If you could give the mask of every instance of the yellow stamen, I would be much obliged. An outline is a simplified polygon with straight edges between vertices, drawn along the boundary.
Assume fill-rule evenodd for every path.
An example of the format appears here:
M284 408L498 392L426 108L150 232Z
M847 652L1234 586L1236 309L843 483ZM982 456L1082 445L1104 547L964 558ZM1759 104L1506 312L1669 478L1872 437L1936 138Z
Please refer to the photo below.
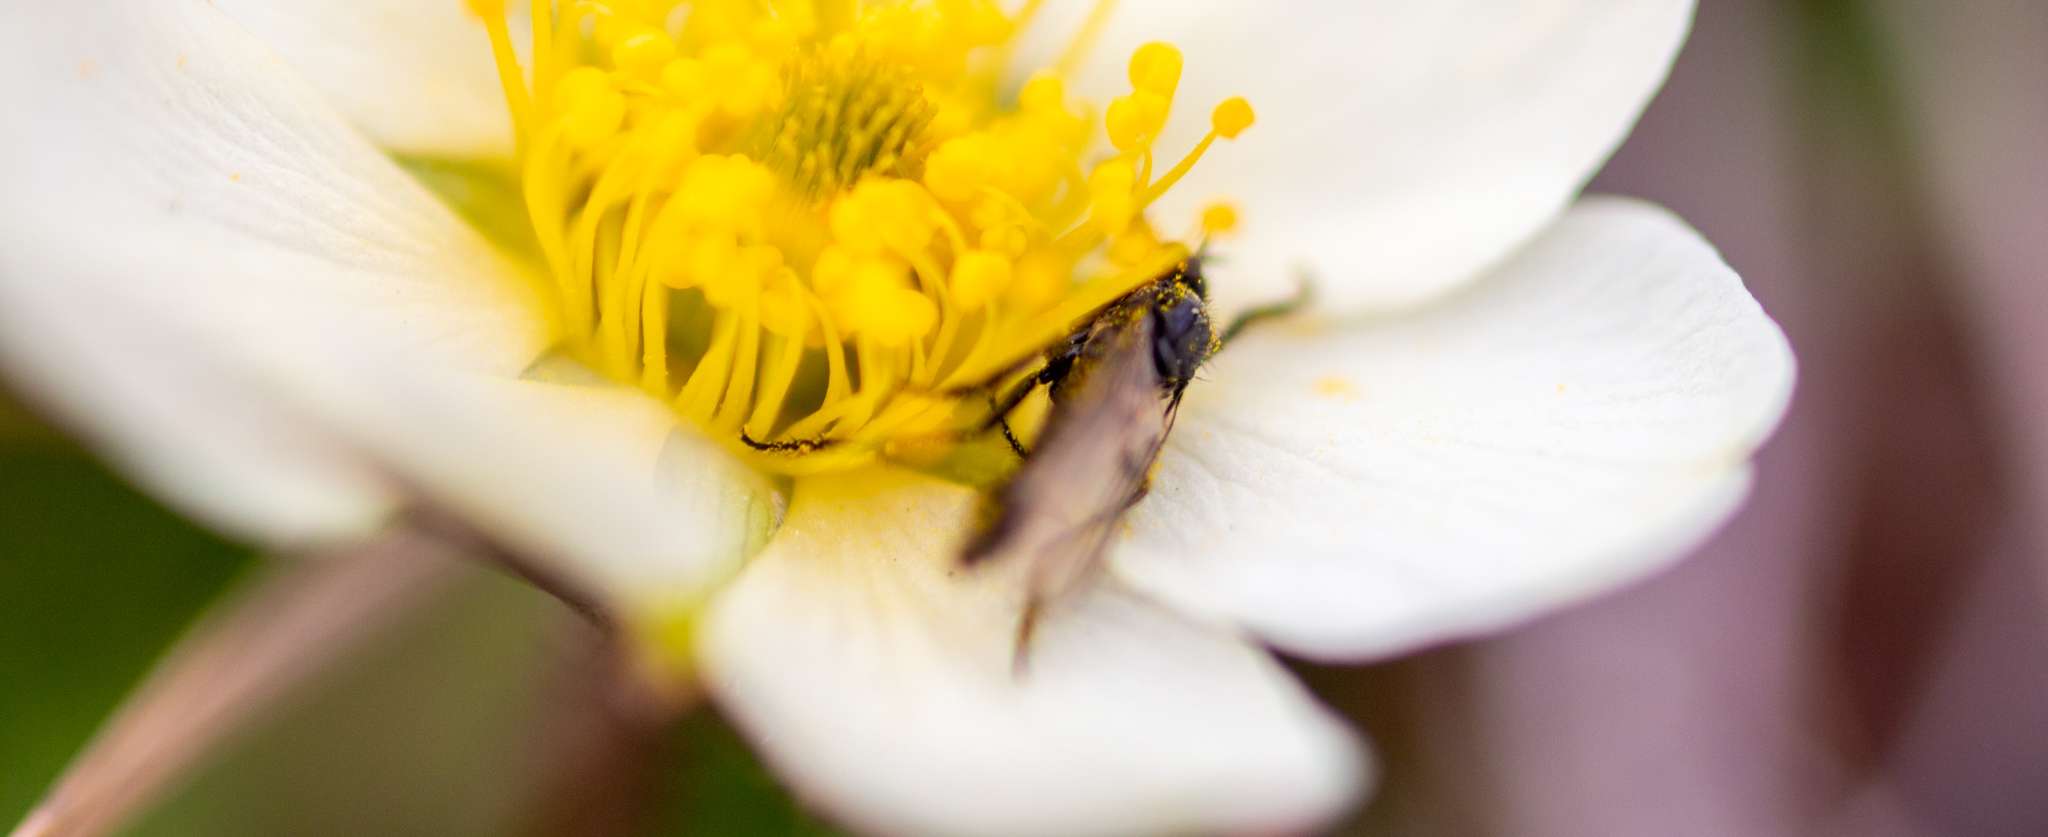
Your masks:
M1235 205L1225 202L1210 203L1204 210L1200 220L1201 234L1205 237L1222 237L1235 232L1241 222Z
M1019 31L1041 6L1034 0L1009 17L991 0L869 4L849 0L533 1L533 55L522 68L497 0L467 0L485 22L517 135L522 194L553 287L566 350L609 377L644 389L767 468L797 474L857 465L894 450L931 454L987 418L987 395L952 390L1016 368L1105 304L1184 258L1190 247L1162 238L1144 213L1220 139L1232 139L1252 122L1250 107L1236 98L1216 107L1208 137L1155 181L1153 146L1170 118L1183 69L1182 53L1166 43L1146 44L1129 57L1129 91L1097 108L1069 100L1065 84L1105 27L1114 2L1098 2L1051 71L1031 75L1011 105L996 96ZM1212 209L1199 219L1199 236L1221 235L1236 226L1235 214ZM740 436L780 448L748 452Z
M1233 139L1253 123L1253 115L1249 105L1241 98L1232 98L1217 106L1212 117L1212 130L1200 140L1193 150L1157 182L1148 187L1139 200L1140 208L1147 206L1165 193L1192 169L1217 138Z

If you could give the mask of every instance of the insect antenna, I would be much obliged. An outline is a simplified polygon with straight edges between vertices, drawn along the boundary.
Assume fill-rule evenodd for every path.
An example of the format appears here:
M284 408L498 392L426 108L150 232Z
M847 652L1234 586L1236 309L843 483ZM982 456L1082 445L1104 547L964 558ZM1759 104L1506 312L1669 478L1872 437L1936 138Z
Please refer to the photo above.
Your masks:
M1281 317L1297 312L1307 306L1313 299L1313 284L1304 276L1298 279L1295 293L1287 298L1248 309L1240 313L1224 330L1218 340L1218 352L1253 323Z

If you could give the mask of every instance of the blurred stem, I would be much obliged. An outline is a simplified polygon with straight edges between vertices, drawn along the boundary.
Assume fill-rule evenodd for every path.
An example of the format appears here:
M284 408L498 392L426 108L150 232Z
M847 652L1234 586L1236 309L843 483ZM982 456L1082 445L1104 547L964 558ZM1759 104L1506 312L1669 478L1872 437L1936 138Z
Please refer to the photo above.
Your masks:
M689 685L664 680L620 638L618 623L603 603L450 518L416 510L402 525L376 540L330 554L280 561L276 569L216 609L173 648L14 833L15 837L94 837L116 831L186 783L214 755L307 693L310 684L446 601L481 563L526 581L578 613L580 619L559 618L558 673L544 683L549 708L519 769L529 806L522 816L534 834L623 834L636 830L654 810L655 766L663 750L665 729L696 703Z
M599 837L645 833L661 808L661 772L669 746L668 735L678 719L696 706L696 693L670 689L645 677L627 645L603 641L596 652L566 660L548 685L549 711L537 736L538 772L528 797L535 802L525 813L521 833L533 837Z
M443 549L419 536L400 533L335 554L288 562L207 618L178 643L15 831L15 837L88 837L112 832L171 788L197 762L294 693L306 680L435 599L457 576Z
M1800 48L1793 53L1802 57L1809 104L1818 109L1833 111L1846 118L1834 120L1835 125L1851 124L1872 134L1866 144L1888 151L1903 171L1912 156L1907 142L1908 130L1898 81L1891 73L1896 63L1885 56L1874 13L1867 0L1794 0L1790 17Z

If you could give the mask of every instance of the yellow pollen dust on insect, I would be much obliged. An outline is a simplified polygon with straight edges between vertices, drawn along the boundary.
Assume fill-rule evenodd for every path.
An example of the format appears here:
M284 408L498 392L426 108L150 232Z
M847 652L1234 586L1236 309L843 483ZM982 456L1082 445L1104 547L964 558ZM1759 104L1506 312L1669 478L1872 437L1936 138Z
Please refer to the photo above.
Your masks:
M1186 258L1191 247L1158 234L1144 215L1219 139L1232 140L1253 123L1253 110L1241 97L1214 105L1209 133L1172 166L1155 166L1154 147L1173 109L1184 57L1168 43L1145 44L1129 58L1129 90L1100 108L1071 98L1063 79L1108 13L1103 1L1059 64L1005 93L1013 43L1042 3L1007 14L992 0L879 3L853 0L621 0L531 3L532 51L522 65L502 0L469 0L488 28L515 129L521 189L545 265L565 350L604 374L659 397L696 423L772 471L803 473L847 467L984 423L993 407L962 384L1014 369L1099 308ZM1224 235L1238 225L1235 209L1221 203L1204 212L1192 235Z

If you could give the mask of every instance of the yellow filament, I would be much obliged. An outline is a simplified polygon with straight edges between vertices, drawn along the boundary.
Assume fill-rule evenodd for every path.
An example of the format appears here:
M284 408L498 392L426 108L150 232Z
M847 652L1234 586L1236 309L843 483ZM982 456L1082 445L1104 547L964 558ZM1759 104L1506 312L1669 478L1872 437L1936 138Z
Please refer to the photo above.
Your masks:
M1218 106L1212 119L1213 127L1181 161L1157 182L1147 187L1141 195L1138 204L1140 208L1147 206L1162 196L1190 171L1218 138L1233 138L1250 125L1252 117L1249 105L1244 103L1242 99L1231 99Z
M1071 39L1055 65L1057 75L1070 78L1075 75L1107 25L1116 6L1116 0L1096 0L1087 17Z
M502 91L506 97L516 139L523 140L527 137L531 123L531 105L518 68L506 17L502 8L494 7L491 0L472 0L470 10L481 18L484 23L492 49Z
M803 348L801 338L778 337L771 341L767 371L761 382L752 413L748 417L744 425L751 437L759 438L768 436L776 422L783 407L783 401L794 381L803 359Z
M657 283L650 282L645 285L645 297L642 310L644 335L642 353L643 362L642 389L656 393L668 392L667 355L667 334L669 292Z

